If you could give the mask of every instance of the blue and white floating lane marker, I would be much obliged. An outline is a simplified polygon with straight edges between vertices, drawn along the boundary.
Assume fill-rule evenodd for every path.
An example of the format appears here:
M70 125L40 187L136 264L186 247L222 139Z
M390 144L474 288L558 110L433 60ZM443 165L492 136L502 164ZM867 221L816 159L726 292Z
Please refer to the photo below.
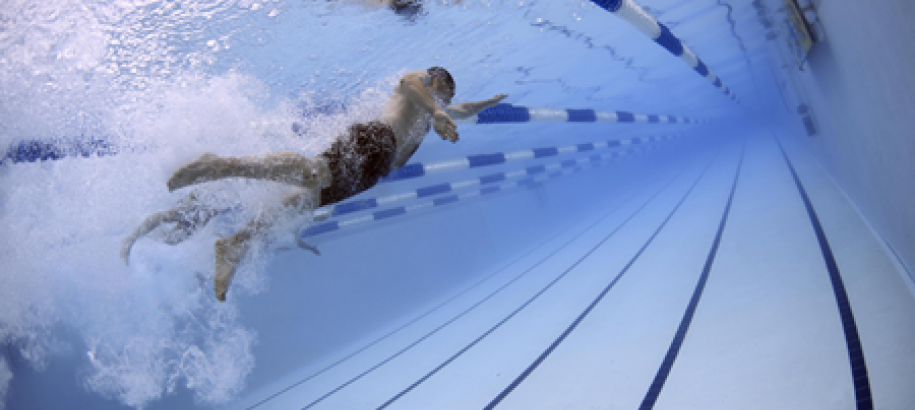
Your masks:
M591 0L598 6L616 15L624 20L673 54L678 57L702 76L706 78L736 102L740 103L738 99L732 92L692 51L663 24L657 21L631 0Z
M363 225L422 210L451 204L470 199L522 187L534 188L540 186L544 181L562 177L604 165L612 160L620 157L620 153L610 153L608 154L599 154L550 165L551 172L539 172L533 176L460 194L449 195L417 203L413 205L396 207L378 211L358 217L335 221L325 222L313 225L300 231L298 237L299 241L322 234ZM646 155L649 151L661 148L657 146L651 146L630 150L632 157ZM412 198L412 192L406 195Z
M528 176L532 176L565 168L583 165L591 161L593 156L573 159L547 164L529 166L523 169L491 174L456 182L436 184L409 191L383 196L350 201L324 207L314 211L314 221L322 221L339 216L376 208L407 200L421 199L465 189L491 184ZM611 154L606 154L606 158L620 158L638 153L641 149L636 148L628 150L618 151ZM645 149L656 148L653 146L645 146Z
M605 122L628 123L685 124L704 124L706 121L684 117L677 117L665 115L639 114L622 111L602 111L591 109L532 108L502 103L484 110L470 118L454 121L459 124L486 124L509 123L538 122Z
M628 123L687 124L706 124L705 120L665 115L639 114L623 111L602 111L591 109L534 108L502 103L484 110L478 114L466 119L455 121L460 124L483 124L541 122L605 122ZM61 159L65 157L74 157L105 156L118 154L118 149L114 145L103 140L93 138L85 140L69 140L59 139L51 141L23 141L10 147L9 151L4 155L0 155L0 166L9 163L31 162ZM262 129L289 126L286 121L265 121L250 122L251 128Z
M96 156L98 157L116 155L119 151L115 145L104 140L96 138L88 138L83 140L74 139L34 140L22 141L10 145L9 150L4 154L0 154L0 165L51 160L57 160L68 157L82 157L86 158Z
M459 124L487 124L510 123L539 122L605 122L628 123L664 124L707 124L705 120L692 118L666 115L640 114L624 111L604 111L592 109L569 109L545 107L527 107L501 103L482 111L476 115L463 120L454 120ZM255 129L269 129L279 131L289 128L288 120L265 120L250 122L251 127ZM292 127L297 130L302 125L293 122Z
M678 135L667 135L665 136L641 137L619 140L610 140L602 142L588 143L566 146L538 148L504 153L481 154L458 158L427 163L410 163L392 172L379 183L383 183L410 179L430 175L503 164L518 161L570 154L594 150L627 146L662 141L671 140L682 137Z

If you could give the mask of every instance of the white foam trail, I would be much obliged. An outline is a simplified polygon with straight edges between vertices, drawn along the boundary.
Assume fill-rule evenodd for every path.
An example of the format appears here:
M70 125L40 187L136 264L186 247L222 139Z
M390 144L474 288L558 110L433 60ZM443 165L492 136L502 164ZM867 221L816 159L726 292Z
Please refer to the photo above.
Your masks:
M260 80L230 70L211 75L200 62L214 56L202 37L213 36L226 45L221 27L251 9L220 0L198 3L194 7L168 8L169 2L91 2L71 0L52 2L11 0L0 8L0 13L0 119L0 147L15 141L42 138L98 136L113 142L122 149L118 156L90 159L74 158L0 168L0 259L4 260L0 278L0 340L10 344L34 367L41 370L57 354L79 355L84 361L80 380L87 388L139 409L182 386L191 390L197 402L210 405L225 403L240 391L256 362L251 352L257 333L239 322L235 299L267 289L264 256L240 269L227 304L217 303L212 294L213 245L218 227L209 227L175 248L144 238L137 242L130 268L118 258L119 243L147 214L170 207L185 193L167 193L164 181L180 165L207 151L225 155L253 155L285 150L318 154L347 123L377 114L383 93L370 91L348 104L347 111L306 123L307 139L290 131L298 103L271 97ZM281 199L283 186L232 181L207 185L213 201L244 204L244 214L229 224L238 224ZM0 404L13 374L4 360L0 364ZM281 125L267 130L252 130L250 123L267 119ZM64 327L78 339L61 340L54 327Z
M184 161L208 150L225 155L275 152L274 146L293 146L296 141L282 135L257 135L248 130L248 122L265 117L282 117L285 109L264 112L247 93L254 81L235 74L195 82L184 92L165 87L150 106L142 106L118 122L148 149L95 159L71 158L40 163L28 163L7 167L0 179L2 185L0 223L5 229L0 251L5 263L0 291L0 332L3 340L11 340L36 367L42 366L54 341L51 328L59 324L75 329L83 342L90 371L83 382L91 389L138 409L172 391L181 383L193 392L199 403L223 404L240 391L255 362L250 350L257 336L238 322L234 299L266 289L265 255L242 267L235 281L228 304L217 303L212 296L212 245L217 237L211 226L175 248L143 238L135 245L130 267L126 267L118 256L119 243L147 214L172 206L184 193L168 193L164 183L167 176ZM287 189L277 184L231 181L206 185L212 202L242 203L245 211L237 223L278 202ZM328 145L332 134L324 133L378 108L377 101L369 98L352 104L353 111L306 125L314 148ZM203 285L198 284L197 272L204 277Z
M225 305L212 298L213 243L226 229L215 223L174 248L145 237L136 242L128 268L119 257L120 242L148 214L170 207L186 193L168 193L164 182L179 166L207 151L222 155L256 155L290 150L314 156L328 146L350 123L375 119L406 62L418 51L430 55L422 61L438 61L437 50L412 50L390 61L353 64L364 69L356 73L337 66L340 39L351 46L351 60L378 31L364 23L382 24L391 39L401 39L411 28L402 27L402 19L382 10L369 15L361 7L333 9L342 16L359 16L334 29L315 31L308 46L331 45L291 61L301 50L301 36L273 37L277 45L264 53L255 16L269 19L274 4L255 9L253 1L208 0L175 6L176 2L77 0L7 0L0 9L0 148L16 141L65 137L98 137L114 143L121 151L117 156L29 163L0 167L0 261L0 340L8 343L39 370L58 354L79 355L81 383L91 390L139 409L179 388L188 388L199 403L213 405L227 402L241 390L256 361L251 351L258 334L238 319L237 300L265 290L270 285L265 270L271 253L261 250L239 270ZM205 186L213 202L229 205L241 203L245 212L223 223L235 229L267 206L274 206L287 191L279 184L226 181ZM322 108L334 93L331 77L347 84L336 98L345 108L301 120L300 110ZM263 54L286 52L283 72L262 61L249 61L232 53L245 48ZM289 84L306 84L309 91L296 95L276 95L275 83L293 68L310 78L290 77ZM321 24L319 12L303 11L295 19L276 20L286 31ZM318 0L310 5L323 12L334 7ZM294 121L302 121L302 137L291 131ZM386 37L378 37L374 48L386 48ZM244 29L257 34L236 42ZM67 337L54 332L63 327ZM288 233L279 242L293 240Z

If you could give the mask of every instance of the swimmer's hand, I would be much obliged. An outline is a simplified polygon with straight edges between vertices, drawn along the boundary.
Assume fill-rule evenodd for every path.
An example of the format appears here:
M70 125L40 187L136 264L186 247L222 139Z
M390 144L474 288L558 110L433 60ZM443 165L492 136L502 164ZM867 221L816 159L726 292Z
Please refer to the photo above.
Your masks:
M454 121L450 118L446 112L442 110L436 110L433 114L433 130L444 140L452 141L453 143L458 141L458 135Z
M461 120L466 119L478 114L485 109L495 106L509 96L506 94L498 94L493 97L485 100L470 102L447 106L446 110L447 114L453 119Z
M488 108L494 106L498 104L503 100L508 97L508 94L500 93L491 98L487 100L486 101L486 107L483 109Z

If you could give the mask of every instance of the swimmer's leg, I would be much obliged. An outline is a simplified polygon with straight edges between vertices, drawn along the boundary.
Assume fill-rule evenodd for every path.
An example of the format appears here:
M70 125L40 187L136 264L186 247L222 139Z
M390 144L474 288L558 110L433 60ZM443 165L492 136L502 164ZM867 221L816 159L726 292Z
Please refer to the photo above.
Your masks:
M167 231L162 239L164 243L174 246L190 238L198 227L190 224L183 224L179 222L178 224ZM205 224L206 222L201 223Z
M198 191L193 191L168 210L156 213L147 217L139 227L127 238L122 242L121 255L125 262L129 264L129 254L134 243L138 239L164 223L177 223L177 225L166 233L163 241L170 245L175 245L189 238L198 229L206 225L217 212L210 210L206 204L201 204ZM193 213L195 220L187 219Z
M181 219L177 224L166 231L162 240L167 244L174 246L184 241L192 236L198 230L206 226L213 217L226 212L231 209L219 208L215 208L209 204L201 203L198 199L196 194L193 192L180 201L176 207L172 208L180 213Z
M153 214L146 218L136 230L122 242L120 255L129 266L129 255L133 245L139 238L145 235L163 223L176 222L181 220L181 214L173 208L169 210L160 212Z
M232 177L261 179L290 184L301 187L313 187L322 188L330 185L330 173L326 160L322 157L310 158L290 152L285 152L261 157L234 157L222 158L210 153L205 154L193 162L179 169L169 180L167 184L170 192L190 185Z
M214 294L219 301L225 301L228 289L240 264L252 246L252 241L266 233L277 222L285 217L292 216L313 210L320 204L320 189L314 188L300 190L284 199L283 206L266 211L257 217L235 235L218 240L214 245L215 261Z

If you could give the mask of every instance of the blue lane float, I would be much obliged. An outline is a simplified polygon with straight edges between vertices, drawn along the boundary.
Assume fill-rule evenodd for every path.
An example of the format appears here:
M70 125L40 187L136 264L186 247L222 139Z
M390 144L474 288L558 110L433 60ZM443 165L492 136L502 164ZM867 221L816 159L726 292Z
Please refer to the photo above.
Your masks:
M642 114L625 111L607 111L591 109L573 109L542 107L532 107L518 106L506 103L500 103L466 119L456 120L457 124L503 124L535 122L604 122L658 124L707 124L705 120L679 116L648 114ZM294 122L290 125L287 120L265 121L250 122L251 128L261 130L270 129L280 131L291 127L292 131L299 135L308 135L305 126L298 122ZM307 119L314 115L306 115Z
M118 151L114 145L104 140L94 138L74 139L57 139L44 141L40 140L23 141L11 145L9 151L0 158L0 165L51 160L56 160L68 157L83 157L116 155Z
M394 217L452 204L496 193L519 188L533 188L541 186L545 181L558 178L602 166L621 157L635 158L644 155L662 146L651 145L620 152L598 154L548 165L524 169L495 175L485 181L481 178L461 187L490 185L460 194L453 194L424 201L408 206L401 206L373 212L365 215L341 220L322 222L301 230L297 238L297 242L304 242L306 238L381 221ZM397 200L420 198L417 191L403 193ZM498 181L505 181L508 174L526 175L519 180L494 184ZM349 211L354 212L372 208L362 208ZM377 201L371 202L374 207L378 205ZM441 193L451 192L442 190Z
M597 5L621 18L683 61L699 74L709 80L713 85L721 90L733 100L739 102L738 98L704 62L700 59L678 38L663 24L657 21L631 0L591 0Z
M491 124L537 122L600 122L633 123L680 124L704 124L704 121L692 118L664 115L640 114L623 111L605 111L590 109L565 109L559 108L515 106L511 104L502 103L482 111L476 115L469 118L455 121L459 124Z
M681 137L677 135L666 135L634 138L573 145L530 149L503 153L482 154L427 163L410 163L392 172L380 182L384 183L422 177L430 175L495 165L538 158L571 154L593 150L603 149L670 140Z
M530 177L559 170L565 168L584 165L592 161L595 156L567 160L546 164L542 164L530 166L517 170L495 173L455 182L436 184L405 192L344 202L333 206L328 206L315 211L314 216L315 221L323 221L327 219L381 207L408 200L421 199L474 187L483 186L524 177ZM636 154L642 150L653 147L646 146L642 149L636 148L618 151L600 156L602 159L619 158ZM595 143L581 144L576 146L581 152L592 151ZM548 151L559 152L560 147L533 149L541 152ZM668 140L679 138L679 136L661 137Z
M624 111L605 111L590 109L570 109L516 106L511 104L502 103L487 109L469 118L455 121L460 124L490 124L536 122L565 122L576 123L601 122L663 124L705 124L705 120L667 115L641 114ZM112 156L120 151L114 144L98 138L59 138L51 140L36 140L22 141L11 146L5 155L0 156L0 166L8 164L54 160L70 157ZM280 126L285 128L289 124L282 121L259 121L250 124L253 129L261 129ZM291 125L293 132L301 135L305 134L300 123L295 122ZM320 114L328 114L324 111L316 111ZM336 109L345 110L345 107Z

